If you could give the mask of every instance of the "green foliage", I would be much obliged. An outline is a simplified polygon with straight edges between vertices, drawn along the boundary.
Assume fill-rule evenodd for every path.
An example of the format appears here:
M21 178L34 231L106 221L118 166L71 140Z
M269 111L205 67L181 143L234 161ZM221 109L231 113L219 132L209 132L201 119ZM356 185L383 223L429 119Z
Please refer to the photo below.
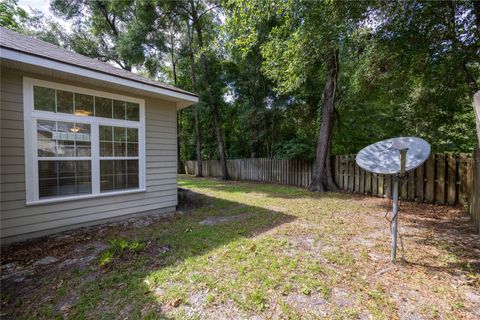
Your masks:
M326 53L333 48L339 48L339 74L332 148L334 154L356 153L367 144L383 139L403 135L417 135L432 143L433 151L470 152L476 143L474 114L471 105L472 94L480 88L480 29L480 4L472 0L436 2L421 1L395 2L374 1L242 0L205 1L129 0L115 1L51 0L51 7L57 18L68 20L73 26L71 33L36 12L29 15L19 7L16 0L0 1L0 25L32 35L75 51L172 84L199 93L200 103L179 114L180 158L196 159L194 111L199 112L200 126L201 156L205 159L219 159L217 140L213 123L212 103L216 103L228 158L269 157L296 159L313 159L315 152L325 76ZM194 12L198 15L202 34L201 42L192 24ZM206 58L209 71L206 76L200 57Z
M103 251L100 255L98 259L98 264L101 266L106 266L113 262L115 259L119 259L127 254L133 253L137 253L143 250L145 246L145 244L141 242L134 240L130 240L123 238L115 238L108 241L109 248Z
M313 160L315 156L315 150L312 145L311 142L305 139L297 138L284 142L281 142L275 145L274 150L277 158L282 159L296 159Z
M29 19L27 12L18 6L18 0L2 0L0 3L0 26L17 31L22 31L24 22Z

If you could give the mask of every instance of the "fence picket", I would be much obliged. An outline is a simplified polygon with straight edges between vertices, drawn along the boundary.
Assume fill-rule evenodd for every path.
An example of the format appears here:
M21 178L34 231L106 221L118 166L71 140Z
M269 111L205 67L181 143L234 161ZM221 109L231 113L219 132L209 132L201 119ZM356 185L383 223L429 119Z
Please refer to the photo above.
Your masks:
M459 185L458 199L458 203L463 206L467 203L468 198L469 194L469 190L467 188L467 163L465 160L465 156L463 155L459 155L459 161L458 165L459 179L458 178L457 182Z
M436 177L435 184L436 182L435 193L435 203L440 204L444 204L445 202L445 155L443 154L437 154L436 156L435 154L436 162Z
M371 186L372 181L372 177L370 172L365 172L365 194L371 194L372 190L372 184Z
M420 165L422 166L417 167L416 172L416 198L417 202L422 203L424 200L424 164Z
M425 200L431 204L434 200L434 182L435 178L434 174L435 170L435 161L434 156L432 153L429 158L427 160L425 164Z

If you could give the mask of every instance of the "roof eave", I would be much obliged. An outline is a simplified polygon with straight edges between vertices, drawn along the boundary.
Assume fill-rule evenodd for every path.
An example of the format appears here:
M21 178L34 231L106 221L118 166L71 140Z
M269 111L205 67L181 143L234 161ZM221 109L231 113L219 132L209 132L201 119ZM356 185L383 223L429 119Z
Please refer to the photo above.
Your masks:
M175 100L178 110L182 109L198 102L198 96L196 96L147 84L142 82L136 81L97 71L83 68L73 65L22 52L2 47L0 50L0 58L11 60L44 68L55 70L75 75L79 75L84 77L116 84L135 89L147 92L151 94L156 94L160 96L168 97Z

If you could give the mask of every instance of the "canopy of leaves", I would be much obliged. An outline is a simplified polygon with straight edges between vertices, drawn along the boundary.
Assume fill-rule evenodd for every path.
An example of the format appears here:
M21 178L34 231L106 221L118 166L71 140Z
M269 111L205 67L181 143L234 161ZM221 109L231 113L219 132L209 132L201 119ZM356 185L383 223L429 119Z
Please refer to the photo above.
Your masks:
M325 53L332 48L338 48L340 69L336 100L336 119L333 137L333 153L354 153L369 143L399 135L414 135L424 138L431 143L435 151L471 152L476 143L474 117L471 105L472 95L480 88L480 2L471 0L433 2L429 1L386 1L228 0L221 1L199 0L170 1L166 0L51 0L51 7L57 18L65 20L73 27L68 31L37 13L29 14L19 7L16 0L5 0L0 3L0 24L8 28L33 35L75 51L199 93L201 101L198 105L203 158L219 158L207 88L212 89L214 102L218 105L221 125L228 156L232 158L251 157L273 157L311 160L315 154L316 137L320 122L319 110L325 78ZM182 110L179 121L181 159L195 159L195 135L194 108ZM192 30L195 12L203 32L202 39ZM204 74L200 62L202 53L208 61L209 75Z

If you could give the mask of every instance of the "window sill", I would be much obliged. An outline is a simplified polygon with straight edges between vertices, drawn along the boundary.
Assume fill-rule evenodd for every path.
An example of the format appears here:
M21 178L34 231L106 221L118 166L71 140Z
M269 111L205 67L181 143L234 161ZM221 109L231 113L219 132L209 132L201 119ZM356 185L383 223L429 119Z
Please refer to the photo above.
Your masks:
M29 206L47 204L72 201L89 199L96 198L100 198L104 197L121 195L137 193L142 193L146 192L146 189L131 189L133 190L116 191L97 194L89 194L78 196L72 196L52 198L40 200L31 201L27 201L25 205Z

